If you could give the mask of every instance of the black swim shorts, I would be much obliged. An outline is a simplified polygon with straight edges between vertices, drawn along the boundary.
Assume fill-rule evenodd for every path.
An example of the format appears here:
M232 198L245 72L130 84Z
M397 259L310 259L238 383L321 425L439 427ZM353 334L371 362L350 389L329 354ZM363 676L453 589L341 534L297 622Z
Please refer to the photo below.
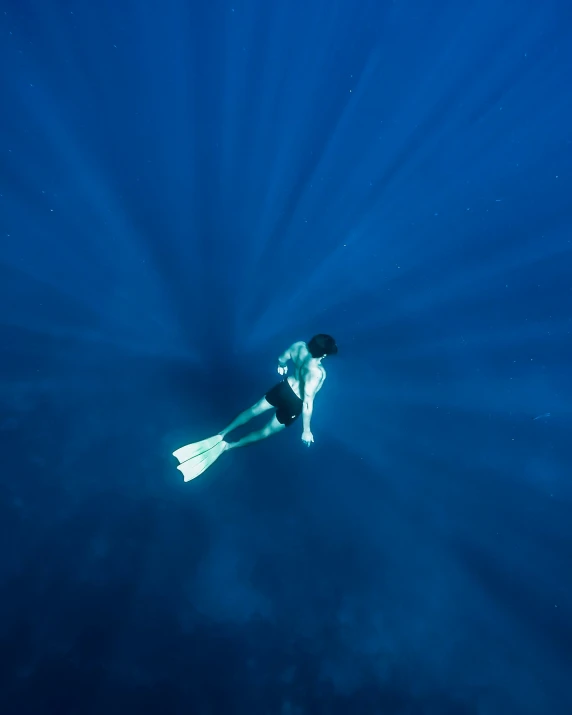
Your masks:
M266 400L273 406L276 407L276 416L279 422L289 427L302 413L303 403L301 399L295 394L287 380L284 380L273 387L265 396Z

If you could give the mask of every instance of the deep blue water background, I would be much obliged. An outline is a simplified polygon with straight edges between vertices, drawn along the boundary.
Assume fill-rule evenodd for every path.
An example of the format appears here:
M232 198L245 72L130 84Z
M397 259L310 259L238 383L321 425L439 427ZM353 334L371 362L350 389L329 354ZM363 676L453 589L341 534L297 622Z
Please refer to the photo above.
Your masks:
M572 27L570 2L533 1L303 0L19 2L0 4L0 534L0 713L5 714L151 713L213 715L526 715L571 713L572 574L571 479L572 379ZM200 479L184 485L169 453L217 431L276 382L276 357L288 344L318 332L332 332L341 348L315 406L313 448L302 446L300 424L267 442L226 455Z

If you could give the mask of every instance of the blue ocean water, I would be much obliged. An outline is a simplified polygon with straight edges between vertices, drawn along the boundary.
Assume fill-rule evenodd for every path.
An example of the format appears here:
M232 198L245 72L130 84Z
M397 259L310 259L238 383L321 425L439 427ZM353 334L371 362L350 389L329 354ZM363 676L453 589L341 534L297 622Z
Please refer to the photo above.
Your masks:
M159 713L163 715L564 715L571 712L572 560L572 378L572 6L556 0L397 0L144 2L8 0L0 5L0 447L0 712L4 715ZM302 445L300 421L272 439L224 455L200 478L185 484L170 453L179 446L213 435L278 381L276 357L292 343L325 331L336 338L340 353L324 362L329 376L315 403L312 448Z

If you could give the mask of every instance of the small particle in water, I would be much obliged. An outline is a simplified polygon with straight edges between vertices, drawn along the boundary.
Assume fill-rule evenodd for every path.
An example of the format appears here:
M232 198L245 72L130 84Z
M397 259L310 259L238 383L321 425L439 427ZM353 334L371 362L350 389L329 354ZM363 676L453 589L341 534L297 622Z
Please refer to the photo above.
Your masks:
M534 419L533 417L533 421L539 420L540 419L549 418L551 415L551 413L549 412L538 415Z

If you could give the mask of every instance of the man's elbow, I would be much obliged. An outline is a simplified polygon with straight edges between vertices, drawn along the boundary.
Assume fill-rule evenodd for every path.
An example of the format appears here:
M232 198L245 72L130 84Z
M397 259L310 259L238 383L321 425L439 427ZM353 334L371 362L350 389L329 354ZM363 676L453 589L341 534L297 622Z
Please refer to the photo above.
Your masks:
M313 401L305 400L303 404L303 410L305 414L311 414L313 409Z

